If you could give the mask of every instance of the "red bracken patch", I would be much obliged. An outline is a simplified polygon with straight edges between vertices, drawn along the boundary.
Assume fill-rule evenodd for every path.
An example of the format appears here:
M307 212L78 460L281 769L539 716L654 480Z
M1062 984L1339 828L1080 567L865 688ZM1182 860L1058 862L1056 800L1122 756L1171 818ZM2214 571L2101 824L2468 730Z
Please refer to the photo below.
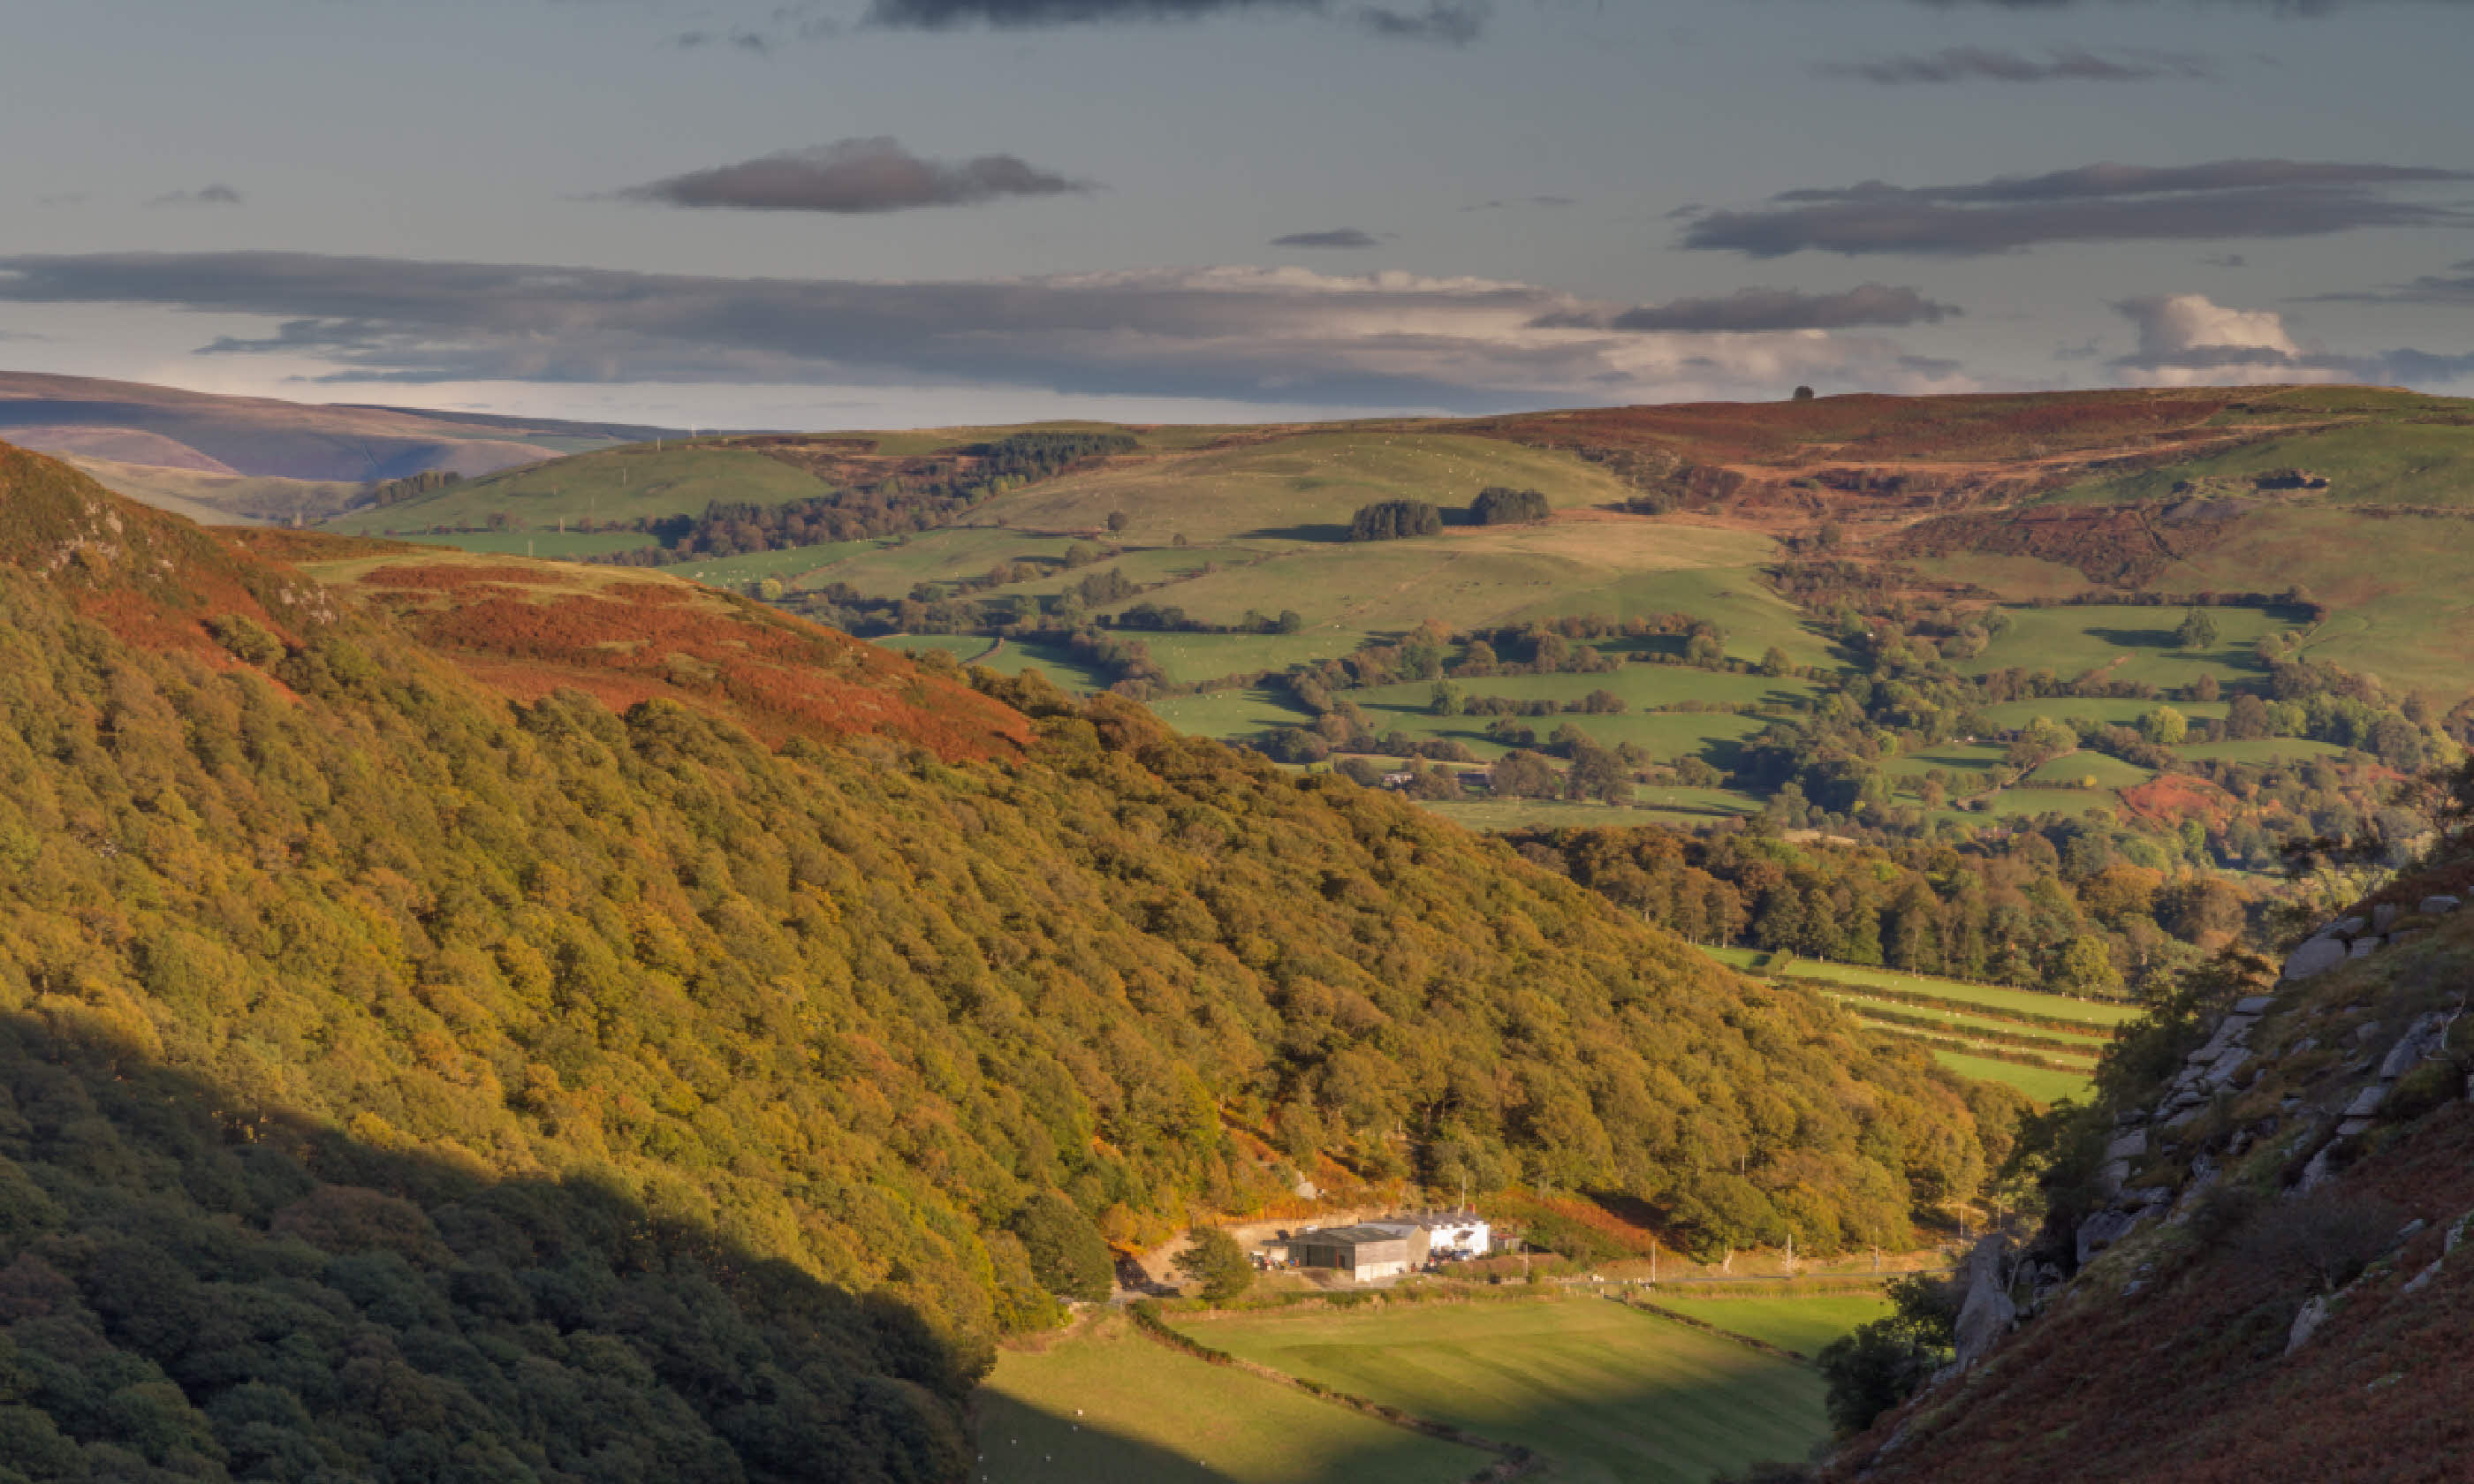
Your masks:
M457 601L441 609L404 613L402 619L483 683L513 697L531 701L561 687L582 688L617 707L661 695L731 718L774 745L795 736L878 735L926 748L949 761L1020 754L1031 741L1028 719L958 682L928 675L905 658L812 623L733 599L664 583L619 582L595 593L513 594L499 582L449 585ZM531 569L469 567L485 578L538 579Z
M2195 818L2205 825L2218 824L2238 807L2232 797L2213 783L2188 775L2163 774L2146 783L2122 791L2120 797L2128 811L2148 822L2172 824Z

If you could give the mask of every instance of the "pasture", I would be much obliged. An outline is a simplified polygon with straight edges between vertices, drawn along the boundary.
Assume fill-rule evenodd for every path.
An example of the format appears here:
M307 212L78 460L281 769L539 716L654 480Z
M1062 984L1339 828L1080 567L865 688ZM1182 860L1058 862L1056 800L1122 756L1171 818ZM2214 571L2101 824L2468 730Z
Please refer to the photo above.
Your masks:
M1201 1343L1282 1372L1538 1450L1557 1484L1705 1484L1712 1472L1764 1458L1799 1458L1828 1434L1820 1376L1811 1369L1690 1327L1594 1298L1574 1298L1363 1309L1257 1313L1175 1323Z
M494 515L509 517L539 533L588 520L618 521L701 512L714 500L771 505L826 493L827 487L809 473L758 452L674 443L659 451L643 444L585 453L463 481L431 495L350 513L329 522L327 528L351 534L377 535L447 525L485 530Z
M1004 1349L978 1396L980 1457L970 1477L1012 1484L1460 1484L1491 1461L1483 1451L1408 1432L1267 1379L1202 1361L1134 1333L1127 1320L1113 1315L1034 1350Z
M2219 607L2206 610L2219 627L2219 643L2200 652L2181 649L2175 635L2185 610L2172 606L2088 605L2006 610L2009 625L1972 664L1973 673L1985 674L2004 669L2048 670L2066 680L2093 674L2110 682L2147 682L2166 689L2187 685L2209 674L2222 682L2255 680L2264 673L2251 652L2260 638L2293 628L2287 619L2259 609ZM2078 703L2056 701L2052 705L2066 706Z
M1697 1286L1657 1286L1648 1292L1646 1301L1733 1333L1748 1336L1808 1358L1859 1325L1890 1314L1893 1305L1879 1292L1734 1296L1728 1285L1715 1283Z

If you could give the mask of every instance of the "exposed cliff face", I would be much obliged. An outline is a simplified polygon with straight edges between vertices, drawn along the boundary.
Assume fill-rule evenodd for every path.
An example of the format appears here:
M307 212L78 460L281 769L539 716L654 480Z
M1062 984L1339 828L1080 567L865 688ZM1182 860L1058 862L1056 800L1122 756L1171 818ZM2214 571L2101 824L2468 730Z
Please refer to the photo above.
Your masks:
M2462 1478L2474 1430L2474 1368L2460 1364L2474 1320L2474 1104L2467 1101L2474 1056L2474 916L2438 887L2460 879L2462 864L2397 883L2296 946L2273 985L2234 998L2183 1038L2181 1057L2079 1155L2094 1172L2071 1207L2017 1261L2011 1295L2025 1302L2019 1328L1841 1451L1830 1477L1886 1481L1955 1478L2042 1479Z

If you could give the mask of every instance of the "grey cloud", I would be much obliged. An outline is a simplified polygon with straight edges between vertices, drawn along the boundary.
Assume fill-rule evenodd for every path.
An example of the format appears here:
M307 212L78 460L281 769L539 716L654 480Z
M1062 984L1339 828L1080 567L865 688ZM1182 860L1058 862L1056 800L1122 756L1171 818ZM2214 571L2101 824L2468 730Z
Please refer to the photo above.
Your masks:
M874 0L864 18L868 24L885 28L941 31L970 28L1023 29L1108 23L1192 20L1225 14L1306 13L1344 17L1369 33L1389 37L1465 44L1480 36L1492 11L1491 0L1425 0L1423 7L1372 3L1335 6L1328 0Z
M1678 396L1753 395L1804 380L1901 391L1952 390L1951 380L1901 363L1901 347L1872 337L1822 335L1675 336L1540 325L1547 319L1616 312L1531 285L1388 274L1336 276L1296 269L1220 268L949 282L722 278L590 269L258 252L0 256L0 302L120 304L265 318L276 323L262 338L225 337L203 348L216 354L278 353L324 362L335 382L697 382L833 385L853 382L1034 387L1078 395L1206 397L1264 402L1482 410Z
M1569 196L1554 194L1536 194L1525 197L1513 199L1492 199L1461 208L1467 211L1510 209L1515 207L1562 208L1578 204L1577 199Z
M175 191L151 199L145 203L151 207L178 207L210 205L242 205L245 200L240 192L228 184L211 183L193 191Z
M1769 257L1803 251L1962 255L2001 252L2051 242L2299 237L2378 227L2435 227L2474 225L2474 212L2400 198L2400 187L2474 180L2465 172L2429 168L2266 159L2159 168L2104 163L2042 175L1909 189L1880 182L1783 192L1763 207L1705 213L1686 227L1682 247Z
M618 199L685 207L857 214L977 203L1009 196L1046 196L1090 191L1092 184L1035 168L1012 155L989 155L954 162L915 156L891 137L853 138L818 148L784 152L736 164L682 174L616 192Z
M1886 85L1939 84L1975 81L2020 83L2057 81L2145 81L2166 79L2204 79L2214 75L2205 59L2185 53L2143 52L2104 55L2077 49L2055 49L2040 59L2014 52L1974 47L1954 47L1928 54L1890 57L1862 61L1819 63L1812 69L1821 75L1846 77Z
M1746 288L1727 297L1684 299L1628 310L1609 322L1612 328L1630 331L1733 332L1828 329L1931 323L1961 313L1956 307L1929 299L1915 289L1869 283L1842 293L1816 295L1783 289Z
M1274 238L1270 245L1275 247L1307 249L1364 250L1379 246L1381 238L1354 227L1293 233Z
M1359 25L1375 35L1409 39L1431 40L1464 46L1479 37L1492 12L1487 0L1430 0L1423 11L1405 11L1383 5L1364 5L1353 12Z
M2320 295L2314 298L2325 301L2339 301L2440 305L2474 304L2474 259L2454 264L2446 274L2422 275L2407 283L2371 291Z

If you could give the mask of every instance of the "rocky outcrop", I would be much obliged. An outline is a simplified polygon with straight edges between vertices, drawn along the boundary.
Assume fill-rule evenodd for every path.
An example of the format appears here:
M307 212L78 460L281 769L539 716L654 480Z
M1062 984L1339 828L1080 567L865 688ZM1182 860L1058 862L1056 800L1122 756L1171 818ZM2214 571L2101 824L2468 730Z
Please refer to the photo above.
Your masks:
M1985 1237L1972 1250L1961 1277L1966 1288L1954 1328L1954 1363L1962 1368L1974 1365L2012 1328L2017 1316L2017 1308L2009 1294L2006 1280L2010 1241L1999 1234Z
M2410 939L2414 929L2398 929L2396 925L2405 916L2403 907L2395 902L2373 905L2367 917L2353 914L2326 924L2291 951L2284 964L2282 978L2287 983L2309 979L2352 960L2366 958L2383 947ZM2414 916L2435 919L2455 911L2461 903L2455 896L2436 895L2423 898Z

